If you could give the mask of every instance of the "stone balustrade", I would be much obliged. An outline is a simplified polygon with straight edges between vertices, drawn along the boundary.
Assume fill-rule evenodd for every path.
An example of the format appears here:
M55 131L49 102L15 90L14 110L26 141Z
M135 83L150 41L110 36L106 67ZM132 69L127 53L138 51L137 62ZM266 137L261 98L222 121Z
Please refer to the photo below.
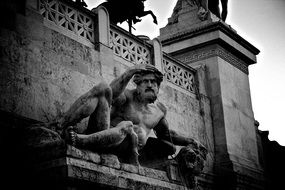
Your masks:
M154 64L152 63L151 62L151 50L152 46L148 42L141 40L127 32L123 30L119 27L112 25L110 31L110 48L113 50L114 54L125 59L134 64Z
M82 7L78 7L73 1L57 0L38 0L38 11L43 16L45 24L49 27L76 39L85 44L85 45L89 43L93 46L97 43L102 44L112 49L114 55L121 58L131 64L128 65L143 64L150 64L154 65L165 74L167 81L177 87L191 93L195 94L194 78L195 70L174 59L170 56L162 52L160 43L153 40L143 40L131 34L125 30L109 23L108 13L106 9L100 6L90 11Z
M196 71L192 68L188 66L185 65L179 61L172 58L168 55L164 53L162 62L163 64L163 68L167 81L185 90L194 94L195 94L196 90L194 77Z
M95 40L95 31L94 14L89 11L83 11L84 8L80 9L74 7L74 3L66 1L56 0L38 0L38 12L43 16L45 24L55 28L56 28L62 32L66 33L68 35L76 36L81 39L89 41L94 44Z

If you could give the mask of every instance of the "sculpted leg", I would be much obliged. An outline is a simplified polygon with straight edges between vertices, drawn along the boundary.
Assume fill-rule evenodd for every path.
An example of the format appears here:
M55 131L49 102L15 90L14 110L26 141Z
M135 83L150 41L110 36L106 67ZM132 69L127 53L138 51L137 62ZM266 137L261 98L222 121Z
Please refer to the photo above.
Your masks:
M81 148L85 148L96 151L101 151L116 150L124 140L128 138L130 142L127 142L128 146L126 146L126 149L121 150L122 148L119 150L127 153L131 153L130 155L129 162L132 164L139 165L138 158L138 138L136 134L133 129L133 125L132 122L128 121L122 121L115 127L94 133L86 135L82 134L77 134L75 131L71 130L69 132L68 139L67 139L69 143L77 147Z
M153 23L158 24L157 21L157 19L153 12L149 10L150 11L143 11L138 14L138 17L143 17L149 14L151 15L153 19Z
M86 133L87 134L89 134L105 130L110 128L110 117L111 105L112 91L110 87L109 86L105 86L104 89L104 94L98 97L97 98L98 101L97 106L93 113L90 115L88 123L88 127Z
M91 120L91 124L95 120L100 117L100 122L97 123L101 125L101 130L109 127L110 119L109 120L110 114L110 107L112 95L112 92L109 86L105 83L100 83L89 91L80 97L74 102L66 113L61 118L57 119L58 126L57 127L58 130L63 130L67 128L69 126L73 126L75 125L83 119L91 115L92 113ZM96 127L98 127L97 124ZM99 110L101 111L96 111Z
M207 2L209 3L208 4L209 10L219 18L221 17L220 14L219 4L219 0L211 0Z
M227 8L228 0L221 0L222 8L222 20L225 21L227 16L228 11Z

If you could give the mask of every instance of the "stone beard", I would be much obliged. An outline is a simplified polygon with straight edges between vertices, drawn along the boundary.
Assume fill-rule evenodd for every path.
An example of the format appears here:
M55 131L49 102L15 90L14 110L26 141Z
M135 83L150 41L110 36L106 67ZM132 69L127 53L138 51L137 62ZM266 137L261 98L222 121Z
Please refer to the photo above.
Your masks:
M146 89L145 92L142 92L138 90L135 91L134 96L139 102L155 103L154 102L156 101L157 97L157 93L154 93L156 92L152 89Z

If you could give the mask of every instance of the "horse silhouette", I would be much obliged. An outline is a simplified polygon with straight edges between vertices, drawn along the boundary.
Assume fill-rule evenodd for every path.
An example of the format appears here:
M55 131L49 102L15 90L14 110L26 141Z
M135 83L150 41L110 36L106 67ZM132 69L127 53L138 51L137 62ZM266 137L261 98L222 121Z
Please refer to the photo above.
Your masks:
M129 26L129 30L130 34L133 27L131 26L136 23L141 21L141 19L140 18L150 14L152 16L153 20L154 23L157 24L157 20L156 17L151 10L145 11L144 8L144 1L147 1L145 0L120 0L122 1L116 0L105 0L107 1L100 4L100 5L105 7L107 10L109 14L110 22L114 24L123 23L121 22L127 21Z

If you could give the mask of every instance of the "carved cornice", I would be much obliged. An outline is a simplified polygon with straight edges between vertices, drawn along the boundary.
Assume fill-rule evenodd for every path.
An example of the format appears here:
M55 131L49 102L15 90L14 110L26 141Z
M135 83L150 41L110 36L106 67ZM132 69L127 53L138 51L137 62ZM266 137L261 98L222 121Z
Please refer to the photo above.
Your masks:
M255 47L239 35L238 36L237 32L228 25L221 21L216 21L218 22L213 22L193 28L191 28L188 30L184 30L180 32L178 32L165 38L160 38L161 42L163 46L171 44L176 42L185 40L186 39L193 38L193 37L207 33L218 30L221 31L227 35L235 41L236 41L242 46L251 52L255 55L259 54L260 51Z
M175 58L188 65L189 64L212 57L218 56L226 61L246 74L248 74L248 64L242 60L235 56L231 53L225 49L218 45L214 45L207 48L205 48L199 49L194 52L189 53L185 54L181 54Z
M217 48L215 51L217 56L221 57L223 59L232 65L240 70L246 74L248 74L248 65L243 61L237 58L233 55L225 50L226 49L221 48Z

